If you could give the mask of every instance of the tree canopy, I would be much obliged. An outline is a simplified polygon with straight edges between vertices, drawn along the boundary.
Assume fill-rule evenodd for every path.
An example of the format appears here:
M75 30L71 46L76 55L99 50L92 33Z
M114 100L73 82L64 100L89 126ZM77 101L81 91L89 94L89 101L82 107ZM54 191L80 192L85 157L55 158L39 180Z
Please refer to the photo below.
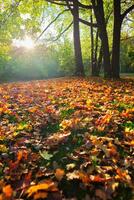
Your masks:
M0 2L1 11L0 16L0 74L3 79L8 79L8 71L17 77L16 69L18 71L17 62L19 66L19 63L23 54L28 54L34 57L34 53L31 54L32 48L28 52L23 49L21 45L15 46L13 41L25 40L26 36L31 38L35 44L34 49L44 49L44 55L41 53L40 57L42 57L42 67L46 68L46 60L45 49L49 50L49 56L56 67L56 74L63 75L74 74L79 76L88 75L98 76L103 73L106 78L120 78L120 72L133 72L133 50L132 46L133 40L134 14L133 16L134 0L128 0L124 1L120 0L116 1L98 0L99 1L91 0L83 0L79 1L73 0L40 0L36 1L30 0L27 1L23 0L7 0ZM28 61L25 67L29 68L28 63L32 65L32 59ZM124 58L122 49L125 49L126 55ZM44 68L44 76L45 78L48 74ZM50 50L54 48L55 54Z

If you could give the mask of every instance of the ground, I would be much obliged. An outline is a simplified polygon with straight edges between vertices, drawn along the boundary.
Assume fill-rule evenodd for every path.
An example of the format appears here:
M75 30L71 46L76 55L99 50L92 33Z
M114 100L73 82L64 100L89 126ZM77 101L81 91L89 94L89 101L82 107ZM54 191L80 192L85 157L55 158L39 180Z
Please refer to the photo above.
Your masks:
M29 199L46 199L58 200L62 199L99 200L115 199L124 200L133 199L134 165L133 159L134 153L133 149L134 145L134 81L130 79L118 81L112 81L100 79L90 79L65 78L58 79L0 84L0 200Z

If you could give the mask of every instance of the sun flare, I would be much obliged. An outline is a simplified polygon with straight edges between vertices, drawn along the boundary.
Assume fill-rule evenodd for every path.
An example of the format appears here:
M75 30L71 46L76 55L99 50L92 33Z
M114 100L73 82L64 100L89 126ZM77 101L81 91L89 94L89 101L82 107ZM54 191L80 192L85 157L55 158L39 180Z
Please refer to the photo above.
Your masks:
M17 47L23 47L29 49L33 49L35 46L34 42L30 37L26 37L26 38L22 40L16 39L13 40L13 45Z

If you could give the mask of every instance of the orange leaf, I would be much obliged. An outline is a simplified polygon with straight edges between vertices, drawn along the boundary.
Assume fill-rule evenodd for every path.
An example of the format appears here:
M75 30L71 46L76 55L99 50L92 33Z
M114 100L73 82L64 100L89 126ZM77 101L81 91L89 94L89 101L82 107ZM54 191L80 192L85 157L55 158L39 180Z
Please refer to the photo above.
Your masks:
M17 158L18 162L19 161L22 159L23 155L23 151L18 151Z
M23 152L23 157L26 161L28 157L28 153L25 149Z
M117 155L117 151L115 147L113 146L112 146L109 151L110 155L113 156Z
M109 123L112 116L110 114L106 114L106 115L100 118L96 121L96 124L98 125L102 124L100 125L104 124L108 124Z
M0 196L0 200L4 200L3 197L2 193Z
M83 183L89 183L90 181L89 177L87 177L89 176L81 172L79 172L79 176Z
M6 185L8 186L3 187L2 191L3 189L3 192L7 198L9 198L13 195L13 191L10 185Z
M58 180L60 181L63 177L65 173L64 170L60 169L56 169L55 176L57 179Z
M125 170L125 171L118 168L116 171L117 175L115 177L116 179L127 180L129 182L131 179L130 175L129 175L127 170Z

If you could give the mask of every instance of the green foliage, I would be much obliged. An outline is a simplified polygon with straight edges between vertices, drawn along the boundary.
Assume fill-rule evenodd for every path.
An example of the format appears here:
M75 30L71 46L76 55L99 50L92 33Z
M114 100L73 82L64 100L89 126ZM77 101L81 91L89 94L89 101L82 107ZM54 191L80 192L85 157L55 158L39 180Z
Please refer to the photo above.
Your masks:
M69 109L67 110L62 110L61 113L61 118L67 118L76 111L73 109Z
M127 72L125 73L134 72L134 56L133 43L133 39L128 40L127 38L127 40L122 42L121 45L121 60L120 58L121 64L121 72Z
M37 37L48 24L62 11L67 8L51 4L46 1L42 0L35 1L31 0L27 1L28 0L20 1L17 0L13 1L8 0L0 2L1 9L0 16L0 77L1 81L7 80L38 79L56 76L72 75L75 70L75 66L73 44L73 28L71 28L60 37L59 36L72 21L72 16L69 11L64 12L48 29L42 36L37 43L37 45L34 51L32 50L16 49L12 47L12 43L13 39L23 39L26 35L30 36L35 41ZM121 72L134 72L134 61L133 40L133 36L134 32L132 28L134 24L133 20L134 16L132 12L129 15L129 20L124 19L122 31L121 56L120 60L121 62ZM82 47L83 61L86 75L89 75L91 72L91 50L90 31L90 27L84 25L80 22L81 43ZM109 18L107 25L108 36L109 40L110 50L112 49L113 19L113 12L112 14L113 5L112 1L104 1L104 5L105 19ZM89 21L91 12L90 10L80 9L80 17L85 20ZM127 1L127 5L122 2L122 12L126 10L126 8L132 4L132 1ZM90 1L82 0L81 3L88 5ZM99 39L98 48L99 46L97 55L99 55L100 41ZM93 21L96 22L94 14L93 16ZM94 35L96 31L94 28ZM126 40L123 38L129 38ZM15 52L19 51L19 53Z

